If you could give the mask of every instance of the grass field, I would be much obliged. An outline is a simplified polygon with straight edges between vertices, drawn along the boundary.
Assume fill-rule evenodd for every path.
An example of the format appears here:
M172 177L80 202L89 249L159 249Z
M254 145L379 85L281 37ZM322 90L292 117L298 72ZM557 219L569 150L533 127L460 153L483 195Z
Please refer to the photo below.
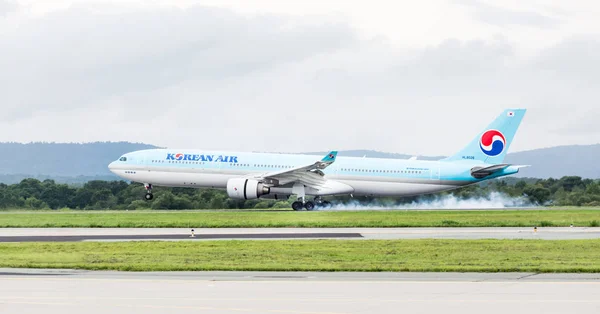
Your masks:
M102 270L148 271L203 270L323 271L426 271L489 272L600 272L600 240L567 240L561 241L523 240L367 240L363 241L341 240L296 240L292 241L218 241L196 242L114 242L110 243L94 242L72 243L20 243L0 244L0 267L59 268Z
M480 210L408 211L401 210L389 211L326 211L304 212L282 211L165 211L161 212L151 211L76 211L39 212L33 211L20 212L14 211L0 212L0 227L183 227L187 228L248 227L525 227L538 226L545 227L570 225L592 227L600 226L600 209L545 209L543 210Z

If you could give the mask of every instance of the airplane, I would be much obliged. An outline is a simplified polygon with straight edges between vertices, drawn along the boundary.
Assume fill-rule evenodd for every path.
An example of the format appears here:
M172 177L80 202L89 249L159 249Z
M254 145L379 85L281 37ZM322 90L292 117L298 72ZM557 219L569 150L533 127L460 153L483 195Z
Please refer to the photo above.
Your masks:
M454 155L437 161L374 158L337 157L337 151L332 151L319 159L313 155L217 151L182 149L153 149L136 151L125 154L107 166L111 171L126 180L143 183L146 189L145 200L153 200L152 187L157 186L224 189L230 198L245 200L252 199L279 199L286 200L293 195L298 199L292 203L292 210L313 210L317 207L331 205L322 197L331 195L370 196L413 196L455 189L487 180L517 173L522 166L503 163L504 158L527 109L507 109L460 151Z

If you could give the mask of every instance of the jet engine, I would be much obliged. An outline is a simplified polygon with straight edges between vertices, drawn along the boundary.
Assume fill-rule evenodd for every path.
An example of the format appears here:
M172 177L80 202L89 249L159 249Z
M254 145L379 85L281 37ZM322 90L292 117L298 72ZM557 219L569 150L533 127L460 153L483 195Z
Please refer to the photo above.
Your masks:
M266 186L261 182L251 179L237 178L227 180L227 193L229 197L236 199L256 199L262 195L270 194L270 188Z

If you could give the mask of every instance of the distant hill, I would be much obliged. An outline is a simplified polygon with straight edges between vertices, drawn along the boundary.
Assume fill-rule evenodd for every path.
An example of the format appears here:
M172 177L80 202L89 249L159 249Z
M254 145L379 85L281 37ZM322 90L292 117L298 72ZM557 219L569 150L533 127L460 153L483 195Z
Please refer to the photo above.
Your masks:
M136 150L155 148L155 146L139 143L117 142L97 142L84 144L70 143L0 143L0 175L24 175L35 176L40 175L52 177L56 176L65 177L90 176L100 176L113 175L106 166L111 162L115 160L124 153Z
M53 179L58 182L81 183L93 179L99 179L108 180L112 178L119 179L106 168L109 163L125 153L137 150L156 148L156 146L139 143L117 142L98 142L85 144L67 143L31 143L27 144L15 143L0 143L0 183L15 183L26 177L35 177L41 179ZM507 154L507 163L531 165L531 167L522 169L518 176L525 177L547 178L552 177L557 178L568 175L574 175L586 178L600 178L600 144L592 145L562 146ZM348 150L339 152L339 156L408 159L411 155L381 152L369 150ZM419 156L418 159L427 160L438 160L444 157ZM328 152L311 152L305 154L323 155Z
M507 154L505 161L512 164L531 165L531 167L521 169L519 175L522 176L542 178L558 178L569 175L595 179L600 178L600 143L593 145L580 145L562 146L512 153Z

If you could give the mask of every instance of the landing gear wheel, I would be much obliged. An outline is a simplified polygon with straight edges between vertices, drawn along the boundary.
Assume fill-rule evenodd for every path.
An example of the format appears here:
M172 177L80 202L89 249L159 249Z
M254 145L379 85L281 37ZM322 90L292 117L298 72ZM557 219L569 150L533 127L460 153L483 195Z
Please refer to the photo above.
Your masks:
M302 202L298 201L296 201L292 203L292 209L296 211L302 210L303 209L303 205Z
M331 202L327 201L322 201L321 204L318 205L321 207L325 207L323 208L329 207L331 206Z
M144 199L147 201L149 201L153 199L152 188L152 184L146 183L144 183L144 186L146 190L146 195L145 193Z
M306 209L306 210L310 211L314 210L315 206L315 204L311 201L307 201L304 205L304 206Z

